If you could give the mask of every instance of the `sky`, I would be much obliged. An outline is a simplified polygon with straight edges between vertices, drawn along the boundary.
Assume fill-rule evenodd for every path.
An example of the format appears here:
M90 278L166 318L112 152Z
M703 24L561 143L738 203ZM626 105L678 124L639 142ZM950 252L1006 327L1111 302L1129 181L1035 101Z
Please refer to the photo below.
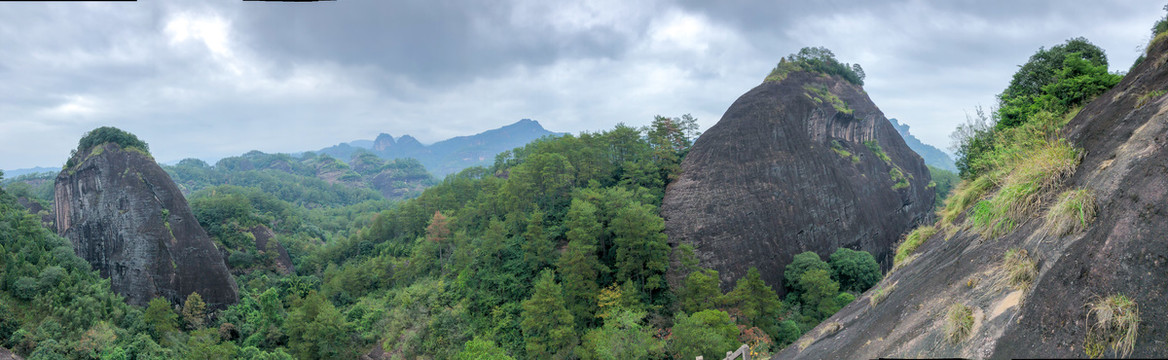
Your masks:
M1126 71L1145 48L1153 23L1164 15L1163 2L1126 0L1108 1L815 1L599 0L583 2L534 0L460 1L340 1L312 3L144 0L132 3L0 2L0 169L61 166L84 133L100 126L117 126L147 141L156 160L167 162L193 157L210 161L255 150L272 153L312 150L380 134L411 135L426 143L501 127L524 118L535 119L551 131L576 133L609 129L619 123L642 127L656 116L694 115L703 129L713 126L736 98L759 84L780 58L807 46L826 46L842 62L862 64L867 76L865 90L886 116L910 125L912 133L926 143L948 150L950 132L978 107L991 108L1019 65L1037 50L1081 35L1106 51L1113 71Z

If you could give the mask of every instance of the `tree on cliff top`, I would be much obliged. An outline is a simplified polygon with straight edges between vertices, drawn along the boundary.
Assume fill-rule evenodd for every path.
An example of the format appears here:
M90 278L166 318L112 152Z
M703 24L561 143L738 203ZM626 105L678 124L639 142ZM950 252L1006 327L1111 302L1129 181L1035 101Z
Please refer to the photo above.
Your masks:
M824 47L804 47L797 53L791 54L781 60L764 81L781 81L792 71L801 71L816 72L829 75L837 75L851 83L862 86L865 75L859 64L849 64L839 62L832 51Z
M149 154L149 145L132 134L117 128L108 126L100 127L88 132L81 139L75 153L86 154L90 149L103 144L112 142L124 149L131 148L137 148Z

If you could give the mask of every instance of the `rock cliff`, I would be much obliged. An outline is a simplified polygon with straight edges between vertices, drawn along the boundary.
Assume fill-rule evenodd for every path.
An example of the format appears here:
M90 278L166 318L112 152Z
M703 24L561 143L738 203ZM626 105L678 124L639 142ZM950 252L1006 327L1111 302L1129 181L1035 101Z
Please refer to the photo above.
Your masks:
M78 255L88 261L102 276L110 279L113 290L126 296L127 303L145 306L153 297L165 297L173 303L181 303L191 292L198 292L210 308L223 308L238 301L237 286L208 236L199 225L175 183L145 152L135 149L124 150L115 143L104 143L75 154L68 167L56 177L54 204L58 234L71 240Z
M1168 42L1160 36L1150 47L1146 59L1131 70L1118 85L1088 104L1062 129L1064 137L1083 154L1072 175L1042 199L1040 208L1018 223L1016 229L989 239L965 228L947 237L944 230L929 238L916 251L918 257L890 274L878 285L776 356L783 359L907 357L1024 358L1083 358L1093 355L1109 357L1167 358L1168 290L1168 203L1168 102L1164 89L1168 89ZM1045 218L1058 199L1055 194L1068 190L1092 194L1096 216L1078 231L1051 231ZM1034 269L1028 290L1001 285L1011 268L1004 255L1010 249L1026 251ZM969 308L969 334L957 342L946 339L949 307L959 303ZM1129 310L1136 310L1129 327L1097 327L1101 319L1118 319ZM1119 340L1130 334L1130 353L1110 340ZM870 300L877 291L882 291L879 302ZM960 222L973 212L966 212L955 221Z
M661 212L671 244L692 244L702 265L719 271L723 288L728 288L751 267L758 267L765 281L782 295L782 271L796 254L812 250L825 257L837 248L846 247L871 252L886 270L891 264L893 243L916 225L929 217L934 198L929 173L921 158L908 148L897 132L859 86L837 77L796 70L780 81L766 81L735 100L718 123L699 137L682 163L681 176L667 187Z

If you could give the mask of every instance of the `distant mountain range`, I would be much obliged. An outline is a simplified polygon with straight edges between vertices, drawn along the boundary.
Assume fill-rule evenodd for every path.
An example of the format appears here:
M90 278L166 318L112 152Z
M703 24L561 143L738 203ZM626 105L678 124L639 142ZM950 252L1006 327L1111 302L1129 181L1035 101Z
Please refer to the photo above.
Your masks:
M392 135L380 133L375 140L358 140L340 144L319 150L317 154L326 154L343 161L347 162L356 154L363 152L370 152L384 159L407 158L418 159L433 176L440 178L473 166L488 166L492 164L497 153L519 147L544 136L558 136L564 134L546 130L535 120L523 119L515 123L499 128L468 136L459 136L426 146L408 134L395 139Z
M909 132L909 125L905 124L900 124L896 118L890 118L889 120L902 137L909 148L921 156L927 165L954 172L957 171L954 161L948 154L937 148L931 145L925 144L918 139Z

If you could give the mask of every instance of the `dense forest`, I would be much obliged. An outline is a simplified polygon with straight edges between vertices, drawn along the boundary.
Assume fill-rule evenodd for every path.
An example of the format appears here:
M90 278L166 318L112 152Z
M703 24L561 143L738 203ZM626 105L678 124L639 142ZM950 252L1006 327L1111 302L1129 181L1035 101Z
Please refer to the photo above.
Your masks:
M682 160L696 135L696 120L687 115L679 118L658 117L645 129L620 125L607 131L543 139L501 154L490 168L475 167L452 175L408 201L392 203L369 189L311 180L312 171L296 167L319 159L257 154L223 160L213 167L191 159L166 169L189 192L191 210L224 253L240 288L240 302L226 310L210 313L196 293L179 305L157 297L146 309L128 305L73 252L69 243L41 225L41 218L26 211L16 198L50 204L52 180L41 174L10 181L3 192L1 254L0 311L21 315L0 320L0 344L31 359L60 358L142 359L147 358L352 358L367 352L410 358L571 358L592 359L716 357L745 343L759 356L786 346L880 279L879 267L869 253L841 249L826 260L810 252L800 255L787 271L788 297L781 300L754 270L724 294L719 288L717 273L701 267L687 247L670 248L658 210L667 182L676 177ZM291 257L295 272L280 272L273 248L257 248L252 227L268 226ZM679 266L680 282L672 285L665 279L670 266ZM290 170L272 170L274 161L292 165ZM87 135L80 147L96 141Z

